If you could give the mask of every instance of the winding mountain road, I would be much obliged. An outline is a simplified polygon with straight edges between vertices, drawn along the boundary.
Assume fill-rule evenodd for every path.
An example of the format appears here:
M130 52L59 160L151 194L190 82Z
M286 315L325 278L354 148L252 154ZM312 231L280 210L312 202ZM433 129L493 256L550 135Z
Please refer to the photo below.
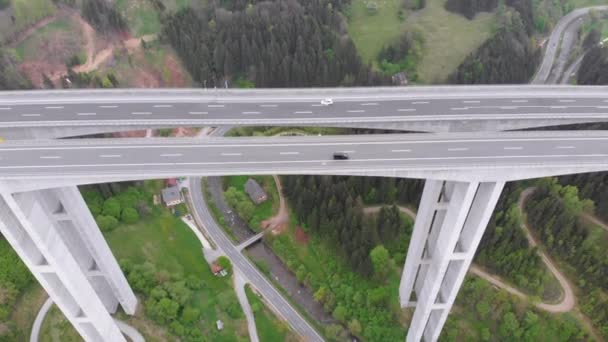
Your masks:
M541 64L536 74L531 82L533 84L549 84L558 82L567 61L570 55L574 43L574 39L579 28L581 19L586 16L593 10L600 11L608 10L608 6L595 6L591 7L577 9L569 13L561 19L559 21L552 32L547 44L547 47Z

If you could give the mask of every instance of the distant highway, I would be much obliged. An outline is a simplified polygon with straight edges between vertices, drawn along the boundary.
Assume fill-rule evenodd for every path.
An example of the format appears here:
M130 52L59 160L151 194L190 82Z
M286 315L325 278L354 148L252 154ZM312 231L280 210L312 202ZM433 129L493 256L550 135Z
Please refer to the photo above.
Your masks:
M0 93L0 129L28 128L105 127L132 127L254 125L329 125L351 127L367 127L371 124L387 124L423 122L453 122L510 120L517 123L523 120L544 120L558 124L562 120L577 120L581 122L608 120L608 87L519 86L449 86L415 87L303 89L208 90L184 89L37 91ZM323 98L333 98L334 105L325 106L320 103Z
M511 132L463 134L408 134L310 137L232 138L189 139L181 138L153 139L91 139L40 141L6 142L0 146L0 179L45 179L123 177L151 178L178 175L279 174L370 174L386 172L420 172L460 170L475 175L476 171L531 169L541 167L602 167L608 164L608 133L603 131L591 132L556 132ZM332 153L338 151L350 154L350 160L342 161L332 160Z
M547 44L545 54L540 67L531 83L535 84L556 83L563 70L565 64L569 57L572 46L572 42L575 32L580 25L576 25L577 21L588 15L590 11L595 10L601 11L608 10L608 6L596 6L586 8L576 9L560 19L552 32ZM557 68L552 77L550 79L551 72L553 68Z

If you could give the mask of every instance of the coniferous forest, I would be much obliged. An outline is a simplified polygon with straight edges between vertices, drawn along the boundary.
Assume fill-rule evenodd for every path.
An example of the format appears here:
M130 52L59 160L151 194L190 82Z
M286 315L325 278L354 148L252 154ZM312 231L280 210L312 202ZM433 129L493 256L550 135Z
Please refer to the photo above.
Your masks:
M257 87L296 87L374 85L388 84L390 79L371 70L370 66L363 64L352 41L347 35L342 17L339 12L342 2L317 0L305 1L287 0L289 1L260 2L246 6L236 2L230 6L209 6L202 10L188 8L166 18L164 32L195 80L206 87L224 87L226 80L246 79Z

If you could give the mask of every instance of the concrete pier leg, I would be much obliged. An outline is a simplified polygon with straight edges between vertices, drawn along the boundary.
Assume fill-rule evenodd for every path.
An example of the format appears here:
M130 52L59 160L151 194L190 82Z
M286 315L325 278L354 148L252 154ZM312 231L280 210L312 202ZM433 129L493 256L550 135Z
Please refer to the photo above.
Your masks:
M76 329L86 341L126 341L110 314L115 312L119 302L127 313L133 314L137 304L137 300L126 280L76 187L70 187L18 193L11 193L8 186L0 183L0 230L49 295Z
M402 307L415 307L414 315L405 341L436 341L439 336L462 283L500 195L504 186L504 182L479 183L475 182L451 182L427 180L419 208L407 256L400 286L400 301Z

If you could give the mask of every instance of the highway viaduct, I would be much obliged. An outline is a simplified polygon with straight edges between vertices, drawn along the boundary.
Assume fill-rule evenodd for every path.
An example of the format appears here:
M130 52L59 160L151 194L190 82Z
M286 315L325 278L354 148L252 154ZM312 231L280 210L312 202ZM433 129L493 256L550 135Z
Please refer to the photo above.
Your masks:
M604 121L608 119L608 87L535 86L440 86L373 88L233 90L229 89L179 89L32 91L0 92L0 137L7 139L42 138L57 138L136 129L188 126L209 127L240 125L255 126L326 126L433 132L496 131ZM320 103L323 98L333 98L333 105L324 106Z
M404 134L321 137L174 139L106 139L24 140L6 141L0 147L0 230L49 294L84 338L93 341L120 341L124 339L110 317L120 304L127 313L134 313L137 301L76 187L81 184L178 176L198 176L240 174L322 174L427 178L399 290L401 306L416 306L408 337L410 341L437 339L503 187L506 181L563 174L608 170L608 132L556 132L517 132ZM335 151L349 152L351 160L334 162L330 155ZM318 340L318 334L304 334L308 340Z

